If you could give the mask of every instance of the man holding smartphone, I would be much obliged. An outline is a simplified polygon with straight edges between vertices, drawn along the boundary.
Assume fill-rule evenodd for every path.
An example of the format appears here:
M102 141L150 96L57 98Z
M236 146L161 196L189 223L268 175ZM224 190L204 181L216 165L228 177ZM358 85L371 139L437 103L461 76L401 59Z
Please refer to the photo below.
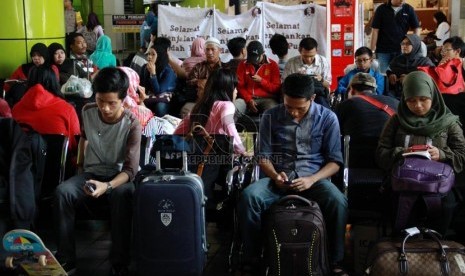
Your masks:
M307 75L296 73L288 76L283 83L284 103L277 106L267 111L262 115L259 131L259 142L258 157L261 170L267 176L244 188L238 203L238 212L240 232L243 243L243 257L244 263L256 269L261 251L261 214L282 197L288 194L296 194L317 202L324 216L329 244L328 250L333 272L339 275L345 275L340 264L344 256L344 237L347 214L347 199L337 187L330 181L330 177L337 172L343 161L342 157L339 126L336 115L330 110L314 102L314 79Z
M128 271L131 235L132 207L132 195L134 191L134 185L132 181L137 173L140 155L141 127L136 117L129 110L124 108L122 102L126 96L129 83L128 77L122 70L115 68L105 68L99 71L93 82L93 90L96 94L96 103L87 104L82 111L82 125L79 155L85 157L83 163L78 159L78 165L83 166L81 173L66 180L57 187L54 200L54 213L57 235L57 251L56 256L69 275L75 273L76 255L74 229L75 212L77 207L87 200L104 200L109 202L111 207L111 241L110 260L112 264L111 275L127 275Z
M247 47L247 59L239 64L237 69L238 83L237 87L238 93L238 97L235 102L236 107L240 114L248 113L255 115L263 113L266 110L278 104L280 95L280 89L281 83L279 67L277 63L273 60L268 58L265 54L263 46L259 41L251 41Z
M328 95L332 79L331 70L329 63L325 57L317 53L318 47L317 41L314 38L308 37L301 40L299 44L299 51L300 55L289 59L285 67L282 78L284 79L289 75L295 73L299 73L312 76L315 80L314 84L315 90L315 101L320 104L326 107L329 107Z

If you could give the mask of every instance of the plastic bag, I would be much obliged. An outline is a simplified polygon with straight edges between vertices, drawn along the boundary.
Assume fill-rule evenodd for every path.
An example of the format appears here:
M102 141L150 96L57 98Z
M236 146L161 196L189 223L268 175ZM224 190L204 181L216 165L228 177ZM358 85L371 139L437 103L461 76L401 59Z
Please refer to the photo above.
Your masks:
M78 95L81 97L86 98L90 98L93 94L91 86L92 86L91 82L87 79L83 78L79 78L75 75L71 75L71 76L65 84L61 87L61 91L65 96L70 95Z

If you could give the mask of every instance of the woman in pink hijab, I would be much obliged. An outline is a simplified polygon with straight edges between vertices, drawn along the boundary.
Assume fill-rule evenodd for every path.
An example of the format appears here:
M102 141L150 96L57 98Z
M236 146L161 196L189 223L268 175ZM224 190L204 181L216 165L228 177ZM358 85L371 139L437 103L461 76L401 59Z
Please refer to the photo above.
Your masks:
M151 110L146 107L143 102L146 97L145 92L145 88L140 86L140 80L139 76L136 71L128 67L122 66L118 68L125 72L128 77L129 81L129 86L126 97L123 102L124 107L132 111L132 113L138 118L143 130L148 122L154 115Z
M188 76L191 70L196 64L201 62L205 60L206 59L205 54L205 40L201 37L197 37L193 42L191 48L191 56L185 59L183 62L182 66L186 74L186 76Z

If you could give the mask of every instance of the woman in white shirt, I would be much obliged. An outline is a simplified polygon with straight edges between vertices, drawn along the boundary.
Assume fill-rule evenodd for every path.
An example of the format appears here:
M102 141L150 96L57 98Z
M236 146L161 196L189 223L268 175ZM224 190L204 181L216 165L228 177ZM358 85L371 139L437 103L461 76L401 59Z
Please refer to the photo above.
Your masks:
M445 14L443 12L439 11L433 15L433 19L436 24L437 24L437 28L435 34L436 36L439 40L436 41L436 47L437 45L436 51L436 55L439 55L444 42L444 41L450 37L450 26L448 22L447 23L447 18Z

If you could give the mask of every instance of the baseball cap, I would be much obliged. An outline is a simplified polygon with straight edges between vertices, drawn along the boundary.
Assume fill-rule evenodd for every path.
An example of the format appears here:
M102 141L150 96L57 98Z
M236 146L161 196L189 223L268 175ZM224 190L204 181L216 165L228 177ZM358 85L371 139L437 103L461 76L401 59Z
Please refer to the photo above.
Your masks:
M251 63L258 63L260 59L260 56L264 53L264 49L262 44L258 41L252 41L248 44L247 49L247 61Z
M376 81L376 79L369 74L367 73L360 72L356 74L355 74L352 79L350 83L350 86L358 84L365 85L370 87L377 88Z

